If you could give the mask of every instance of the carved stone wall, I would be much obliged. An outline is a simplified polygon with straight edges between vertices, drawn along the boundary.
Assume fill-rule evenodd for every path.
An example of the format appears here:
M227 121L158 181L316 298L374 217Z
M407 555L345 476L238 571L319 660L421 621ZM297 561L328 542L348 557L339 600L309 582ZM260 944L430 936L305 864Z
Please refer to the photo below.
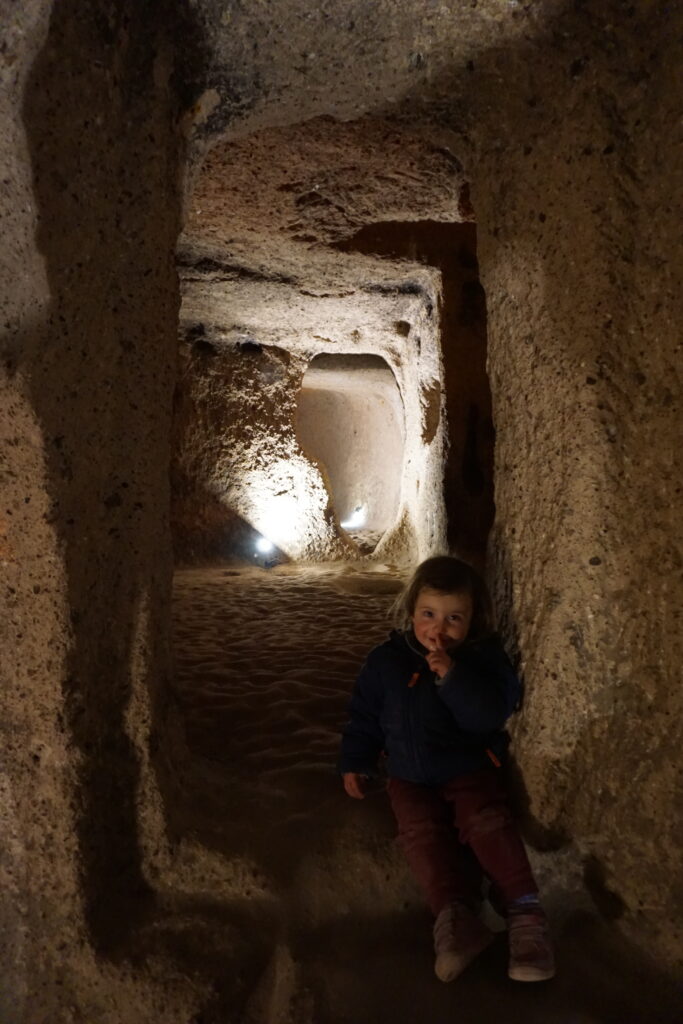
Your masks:
M191 983L169 976L162 953L155 966L135 970L119 959L151 898L153 881L166 860L166 838L159 786L163 771L168 677L167 621L171 565L168 522L168 478L171 400L174 379L178 297L172 254L180 225L179 146L173 123L176 105L169 83L174 61L162 20L149 19L135 3L82 5L68 1L2 5L3 167L1 465L3 500L0 530L3 769L0 778L0 834L2 985L0 1012L3 1022L187 1021L197 1000Z
M2 2L2 408L2 717L6 756L0 790L4 906L5 1018L9 1021L188 1021L197 1002L188 982L167 970L162 956L136 972L115 962L166 868L164 816L158 788L167 788L167 619L171 564L168 522L171 402L176 369L178 293L173 261L181 220L182 139L189 146L188 197L207 146L320 118L381 120L378 139L417 137L455 169L443 205L462 221L462 187L468 179L477 222L480 271L488 306L489 368L496 433L496 519L489 565L505 634L519 648L527 698L514 735L537 836L578 856L597 906L665 965L681 968L681 691L680 684L680 470L676 415L680 396L681 242L680 68L683 9L673 4L572 3L441 5L407 2L260 5L243 4L227 18L223 2L206 0L180 30L172 2L152 19L145 4ZM338 253L343 274L311 249L304 287L348 284L361 257ZM420 267L420 307L391 318L423 326L439 285L433 271ZM272 251L265 245L252 255L258 287L275 288ZM416 424L439 377L436 353L416 393ZM395 299L416 268L387 266L380 283ZM303 233L317 230L316 204L308 206ZM280 256L277 274L300 273Z

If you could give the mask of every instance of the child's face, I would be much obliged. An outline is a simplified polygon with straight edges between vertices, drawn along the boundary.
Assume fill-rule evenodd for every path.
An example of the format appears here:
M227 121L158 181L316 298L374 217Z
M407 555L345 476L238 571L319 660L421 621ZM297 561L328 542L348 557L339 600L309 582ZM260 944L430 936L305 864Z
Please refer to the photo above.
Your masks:
M452 648L463 642L467 636L472 618L472 600L468 593L444 593L428 588L422 588L419 592L411 619L416 639L429 651Z

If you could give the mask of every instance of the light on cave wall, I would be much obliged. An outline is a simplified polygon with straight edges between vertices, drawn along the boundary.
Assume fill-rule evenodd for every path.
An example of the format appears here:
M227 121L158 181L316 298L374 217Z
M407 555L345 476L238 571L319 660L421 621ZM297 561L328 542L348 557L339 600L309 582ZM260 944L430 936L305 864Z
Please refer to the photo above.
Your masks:
M265 554L273 551L274 547L273 543L265 537L259 537L256 543L256 547L258 552Z
M255 540L257 552L267 555L275 548L293 558L299 557L310 541L311 527L323 517L328 501L327 493L317 470L303 457L295 454L287 458L280 458L269 461L267 469L252 470L244 475L241 482L245 499L242 515L261 536ZM270 543L271 549L262 548L262 543Z
M349 518L341 523L341 527L348 530L351 529L358 529L365 525L366 519L366 509L362 506L357 506L354 510Z
M298 494L264 494L255 504L259 506L254 518L254 524L261 534L272 544L286 552L297 537L299 521L305 513L305 501L300 501Z

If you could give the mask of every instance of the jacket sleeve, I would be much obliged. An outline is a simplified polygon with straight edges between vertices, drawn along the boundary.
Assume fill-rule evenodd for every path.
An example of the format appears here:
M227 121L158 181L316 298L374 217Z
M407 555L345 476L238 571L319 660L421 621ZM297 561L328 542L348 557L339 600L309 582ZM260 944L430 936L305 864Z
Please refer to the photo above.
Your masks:
M349 718L343 730L338 769L340 773L353 772L370 776L376 775L378 758L384 746L384 737L380 724L380 718L383 701L383 687L375 654L373 651L363 666L356 682L348 708Z
M506 721L518 705L522 690L521 685L498 637L492 637L457 648L453 655L454 663L438 689L439 696L446 705L461 729L474 733L484 734L502 729Z

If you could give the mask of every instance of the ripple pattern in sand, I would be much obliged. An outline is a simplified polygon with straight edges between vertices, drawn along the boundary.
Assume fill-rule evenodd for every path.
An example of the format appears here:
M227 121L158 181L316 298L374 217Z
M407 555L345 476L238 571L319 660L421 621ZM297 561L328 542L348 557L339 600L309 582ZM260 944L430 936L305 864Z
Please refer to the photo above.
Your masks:
M195 758L212 762L215 800L225 783L218 816L229 815L233 830L241 818L246 824L257 800L262 829L264 814L301 821L316 806L318 819L322 804L339 789L334 767L350 689L368 651L385 638L391 625L389 608L401 583L395 573L331 567L299 568L284 567L267 572L262 570L189 569L177 572L174 593L175 692L184 718L189 749Z

